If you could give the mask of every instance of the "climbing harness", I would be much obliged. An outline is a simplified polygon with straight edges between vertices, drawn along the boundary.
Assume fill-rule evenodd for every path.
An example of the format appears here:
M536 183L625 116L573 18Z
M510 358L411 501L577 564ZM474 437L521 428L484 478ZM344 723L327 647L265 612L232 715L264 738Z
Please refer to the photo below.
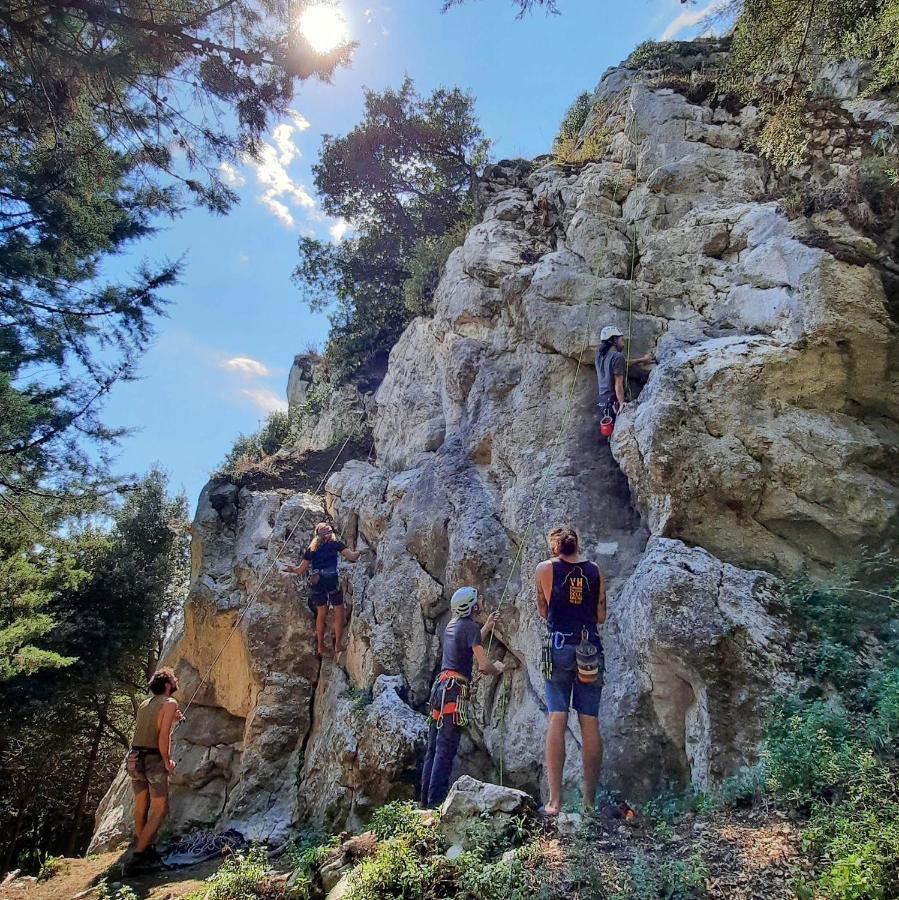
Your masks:
M595 297L591 296L588 304L583 347L577 358L576 368L566 400L563 418L555 438L549 464L545 466L538 487L537 494L527 521L523 536L513 560L496 611L501 609L509 592L513 576L522 559L539 510L542 506L548 487L548 479L551 472L555 471L557 458L562 445L562 437L566 430L573 407L573 401L584 354L590 343L592 313ZM633 304L637 240L637 227L635 221L632 234L631 263L629 274L628 331L628 344L626 358L625 381L626 385L630 358L630 340L632 332ZM629 102L632 117L631 142L635 149L635 179L639 164L639 152L636 141L636 114L633 104ZM541 662L543 669L551 674L552 664L550 643L548 667L546 663L547 645L544 640ZM612 201L617 203L617 195L624 166L623 161L615 180ZM503 783L504 762L503 757L504 749L501 741L499 766L500 784ZM505 705L500 709L500 730L504 729ZM495 628L491 632L486 649L488 654L491 650Z
M285 550L309 512L308 507L302 513L287 535L279 550L236 618L235 622L225 638L224 642L200 681L184 708L182 718L178 724L186 720L186 715L199 693L207 682L214 668L223 655L231 639L260 592L268 577L277 566ZM314 493L318 495L321 491L351 439L353 433L349 434L338 451L327 470L322 477Z
M600 655L598 647L589 641L588 631L585 627L582 631L581 640L575 651L578 681L583 684L595 684L599 678Z
M452 715L453 724L459 727L466 727L470 721L470 688L469 681L457 671L451 670L445 670L438 675L432 693L432 699L431 718L435 721L437 729L441 729L444 724L445 716Z

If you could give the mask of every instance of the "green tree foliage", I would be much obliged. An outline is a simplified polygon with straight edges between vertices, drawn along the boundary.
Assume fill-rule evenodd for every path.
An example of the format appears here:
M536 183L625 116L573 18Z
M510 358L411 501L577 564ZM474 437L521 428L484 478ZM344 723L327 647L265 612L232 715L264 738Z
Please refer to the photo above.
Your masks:
M297 78L327 77L350 56L352 45L318 56L284 16L285 7L269 0L185 3L175 0L43 0L0 7L0 520L0 677L65 661L34 644L53 624L43 608L62 582L77 577L54 534L71 516L101 511L120 482L110 477L109 451L122 432L105 426L100 419L101 404L115 382L130 379L165 306L164 291L178 276L179 264L139 265L130 277L106 278L104 264L152 233L159 217L176 215L191 201L222 213L237 199L221 181L219 164L256 151L272 117L287 110ZM301 0L288 8L297 17L306 4Z
M472 218L479 206L479 167L485 162L488 146L474 116L473 97L457 89L438 88L426 99L417 93L411 80L407 78L398 90L366 91L364 120L344 137L326 136L319 163L314 167L315 183L327 214L346 219L354 228L351 237L335 245L303 237L299 243L300 262L293 276L310 308L320 310L337 301L326 356L339 380L348 376L379 354L388 352L410 317L404 301L404 284L413 273L413 259L428 252L417 248L444 237ZM427 279L419 276L419 293L413 291L416 308L424 305L420 292Z
M586 122L593 105L593 96L591 92L585 91L578 96L569 107L564 116L553 144L553 153L559 153L560 147L575 142Z
M806 87L825 60L850 57L868 60L874 73L870 91L885 90L899 84L899 0L833 0L740 0L730 7L738 16L734 30L732 51L727 76L727 87L735 87L748 99L761 104L767 120L760 141L763 150L779 167L801 162L805 153L803 114Z
M219 468L220 472L236 477L249 466L257 463L281 449L288 441L290 433L290 423L289 414L282 412L275 412L270 414L259 430L251 435L240 434L236 440L234 445Z
M784 595L799 637L797 658L805 689L801 695L782 699L769 722L764 760L764 778L767 791L809 815L804 841L818 859L818 875L799 894L842 900L880 899L893 896L899 873L899 679L899 573L893 552L868 555L856 563L838 568L826 581L802 577L787 585Z
M155 470L138 483L104 526L90 525L59 539L55 554L68 554L64 569L68 577L56 584L44 609L56 627L36 642L43 652L52 652L70 663L61 674L46 668L27 677L21 673L0 685L0 870L21 864L35 870L42 855L59 852L68 855L84 847L91 831L93 811L114 776L130 740L135 706L144 693L147 675L157 665L164 633L186 588L189 565L185 498L168 496L165 477Z
M176 214L191 200L222 213L237 199L220 178L218 164L243 154L254 155L272 116L287 110L296 78L326 77L350 56L351 45L319 56L283 17L284 7L268 0L109 2L105 0L47 0L26 4L4 4L0 13L0 403L4 412L0 436L0 501L9 513L37 488L81 502L95 501L109 486L105 461L96 452L116 436L98 420L98 406L115 381L129 378L164 306L160 292L177 276L177 264L139 267L130 280L111 281L101 278L101 263L151 233L156 217ZM289 7L298 16L306 4L301 0Z

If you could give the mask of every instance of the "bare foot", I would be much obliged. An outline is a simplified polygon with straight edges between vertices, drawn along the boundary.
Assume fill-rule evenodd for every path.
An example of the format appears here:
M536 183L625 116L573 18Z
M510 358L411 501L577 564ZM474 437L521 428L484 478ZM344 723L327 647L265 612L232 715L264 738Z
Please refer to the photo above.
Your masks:
M329 648L325 647L318 647L317 651L317 655L322 658L332 658L333 654Z
M544 816L553 817L559 815L560 811L560 804L546 803L542 808L542 812Z

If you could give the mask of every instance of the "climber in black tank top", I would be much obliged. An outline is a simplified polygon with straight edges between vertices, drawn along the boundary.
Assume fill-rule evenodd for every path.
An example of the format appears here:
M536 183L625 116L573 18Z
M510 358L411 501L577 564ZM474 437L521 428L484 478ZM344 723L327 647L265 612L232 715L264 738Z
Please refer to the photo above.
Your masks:
M549 656L545 692L549 720L545 748L549 798L544 808L547 815L558 815L561 805L562 774L565 760L565 739L571 706L577 712L581 731L584 787L583 800L585 811L592 809L602 760L602 745L598 722L602 683L603 659L598 627L606 619L606 603L604 579L598 567L580 556L580 537L571 526L561 526L549 532L548 541L553 558L539 564L536 571L537 602L538 614L547 621L548 633L544 653ZM598 678L579 680L576 653L585 631L588 642L598 649Z
M579 643L584 632L592 643L598 643L599 639L597 623L601 580L599 567L589 561L570 562L559 558L552 560L552 592L549 604L547 619L550 630L559 636L557 643L568 645Z

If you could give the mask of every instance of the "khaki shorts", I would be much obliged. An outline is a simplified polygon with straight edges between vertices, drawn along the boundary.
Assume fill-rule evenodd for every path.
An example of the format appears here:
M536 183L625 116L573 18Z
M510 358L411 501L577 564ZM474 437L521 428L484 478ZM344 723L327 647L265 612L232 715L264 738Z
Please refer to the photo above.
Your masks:
M161 754L155 750L148 750L132 749L129 753L126 760L126 768L132 782L133 793L137 794L149 789L151 796L155 798L167 797L168 791L169 774L166 768Z

